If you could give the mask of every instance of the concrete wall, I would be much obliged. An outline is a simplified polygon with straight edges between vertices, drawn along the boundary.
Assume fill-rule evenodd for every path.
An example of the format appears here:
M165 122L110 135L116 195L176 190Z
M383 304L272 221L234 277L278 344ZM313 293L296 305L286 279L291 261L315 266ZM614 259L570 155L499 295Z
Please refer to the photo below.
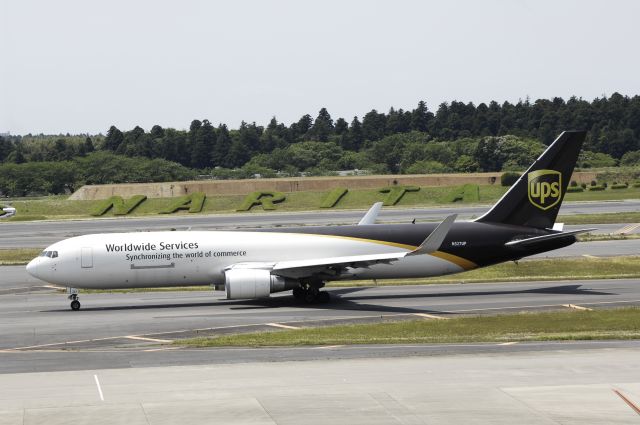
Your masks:
M314 177L236 180L213 180L178 182L114 184L106 185L85 185L72 194L70 200L92 200L105 199L115 195L126 198L136 195L145 195L150 198L175 197L195 192L204 192L207 196L226 195L245 195L254 191L277 191L286 192L309 191L327 191L337 187L344 187L350 189L375 189L396 184L403 185L430 186L452 186L470 183L483 185L490 184L500 184L500 177L502 173L471 173L467 174L396 175L361 176L343 177ZM596 172L577 172L572 176L572 180L588 183L596 178Z

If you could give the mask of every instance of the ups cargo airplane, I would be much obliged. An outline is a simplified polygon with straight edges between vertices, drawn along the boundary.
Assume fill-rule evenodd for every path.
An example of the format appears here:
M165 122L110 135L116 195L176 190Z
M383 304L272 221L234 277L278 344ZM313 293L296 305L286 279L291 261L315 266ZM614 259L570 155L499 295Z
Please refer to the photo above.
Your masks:
M409 224L373 224L380 205L375 205L357 225L268 229L249 231L181 231L96 234L74 237L51 245L27 265L27 271L33 276L50 283L67 287L73 310L81 309L76 288L102 289L206 285L224 286L227 299L250 299L268 297L271 293L292 290L295 298L308 303L329 301L329 293L320 290L328 281L343 280L427 277L461 272L568 246L576 241L575 235L592 229L565 232L554 224L586 133L582 131L566 131L561 134L487 213L470 222L455 222L456 215L450 215L440 223Z

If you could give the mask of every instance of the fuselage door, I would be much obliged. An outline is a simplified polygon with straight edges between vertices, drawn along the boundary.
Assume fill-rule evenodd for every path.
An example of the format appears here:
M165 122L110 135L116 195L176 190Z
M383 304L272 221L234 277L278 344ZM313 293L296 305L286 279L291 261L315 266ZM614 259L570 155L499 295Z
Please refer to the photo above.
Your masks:
M91 268L93 267L93 263L92 248L90 247L84 247L82 248L81 249L81 267L84 268Z

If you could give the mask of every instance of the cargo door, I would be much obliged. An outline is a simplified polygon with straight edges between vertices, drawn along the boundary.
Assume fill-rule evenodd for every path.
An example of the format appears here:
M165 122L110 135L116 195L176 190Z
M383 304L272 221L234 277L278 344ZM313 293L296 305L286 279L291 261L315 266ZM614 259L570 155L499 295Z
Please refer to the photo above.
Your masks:
M93 263L92 248L90 247L84 247L82 248L81 249L81 267L84 268L91 268L93 267Z

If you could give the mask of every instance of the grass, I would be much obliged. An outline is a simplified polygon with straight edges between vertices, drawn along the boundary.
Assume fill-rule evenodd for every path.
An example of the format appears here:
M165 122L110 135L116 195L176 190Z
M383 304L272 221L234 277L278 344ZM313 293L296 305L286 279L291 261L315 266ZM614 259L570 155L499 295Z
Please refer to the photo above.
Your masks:
M619 213L586 214L572 215L560 215L556 221L571 225L592 224L626 223L635 223L640 222L640 212L623 212Z
M39 255L42 249L36 248L18 248L16 249L0 249L0 265L22 265L27 264L30 260Z
M588 279L605 279L640 278L640 256L621 256L619 257L542 259L521 261L517 263L507 262L488 267L452 275L420 279L389 279L373 281L372 280L331 282L328 286L336 287L347 286L399 285L462 283L522 281Z
M579 242L604 241L615 240L619 240L640 239L640 234L636 233L630 234L594 234L589 233L585 234L576 235Z
M261 332L213 337L196 338L178 341L177 344L200 347L248 346L252 347L273 346L330 345L357 344L404 344L539 341L611 339L633 339L640 338L640 308L623 308L611 310L548 312L542 313L524 313L483 317L462 317L449 320L419 320L384 323L347 325L279 331Z
M91 212L95 210L102 201L72 201L60 196L54 196L45 198L15 200L10 203L17 209L18 214L6 221L16 221L78 218L91 217ZM451 193L461 186L440 186L438 187L422 187L420 191L406 193L395 207L446 206L454 205L450 201ZM286 193L287 199L283 202L276 205L277 211L286 212L319 210L323 200L328 192L296 192ZM378 189L350 190L332 210L351 209L364 209L385 198L386 194L379 193ZM640 188L617 189L598 192L568 193L565 198L566 201L593 201L635 199L640 198ZM565 222L572 224L623 222L631 222L640 221L640 213L618 213L609 214L566 216ZM210 196L206 198L202 211L204 213L234 213L244 200L245 195L228 195L224 196ZM176 199L170 198L150 198L133 210L128 216L138 216L159 215L158 212L167 208ZM479 199L473 203L489 205L495 203L508 188L497 185L479 185ZM261 207L255 207L243 214L265 212ZM458 201L455 205L472 204L471 202ZM114 211L110 211L102 217L112 217ZM185 210L174 214L189 214Z

